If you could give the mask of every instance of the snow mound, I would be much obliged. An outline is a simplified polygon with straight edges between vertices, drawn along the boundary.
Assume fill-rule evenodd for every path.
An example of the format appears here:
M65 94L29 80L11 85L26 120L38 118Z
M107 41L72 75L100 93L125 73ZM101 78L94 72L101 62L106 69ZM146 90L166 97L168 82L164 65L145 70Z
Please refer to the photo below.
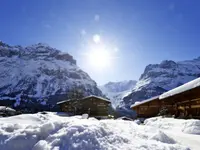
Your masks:
M156 134L149 138L149 139L159 141L165 143L171 144L175 144L177 142L175 140L167 135L163 132L162 131L158 131Z
M10 123L12 124L14 123L18 124L18 123L22 125L31 124L39 124L43 123L48 120L47 116L43 115L38 113L39 114L26 114L14 116L6 118L1 118L0 122L0 126L2 122L6 123ZM18 122L19 120L20 122L20 123Z
M0 150L81 150L122 150L120 149L129 150L141 149L144 150L167 150L187 150L186 146L179 144L170 144L165 141L170 139L165 136L159 134L160 137L162 137L159 141L155 140L151 140L147 139L152 135L150 129L146 128L144 129L145 126L140 126L135 123L130 121L118 120L98 120L93 118L85 119L81 119L81 116L67 117L62 117L57 115L54 113L41 114L39 113L37 114L31 114L23 115L12 117L4 118L0 118ZM165 140L161 139L164 137Z
M154 117L152 118L146 119L144 122L145 125L155 127L159 129L171 130L169 129L171 129L179 131L181 130L180 127L184 125L182 124L186 121L182 119L166 118L158 117Z
M159 129L172 130L181 132L191 134L195 134L200 135L200 120L191 119L189 120L180 119L168 118L157 117L153 117L153 118L146 119L144 122L145 125L158 128Z
M200 120L189 120L185 122L183 128L182 127L182 132L192 134L196 134L200 135Z
M135 123L139 125L141 124L141 121L138 119L133 121L135 122Z

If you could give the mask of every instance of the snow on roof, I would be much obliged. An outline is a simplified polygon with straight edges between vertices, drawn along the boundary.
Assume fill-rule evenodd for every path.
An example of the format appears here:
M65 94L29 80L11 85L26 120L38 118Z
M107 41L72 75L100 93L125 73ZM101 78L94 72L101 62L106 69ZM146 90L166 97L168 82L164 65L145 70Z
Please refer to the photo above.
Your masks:
M111 101L105 98L93 95L91 95L86 97L85 97L79 100L81 100L89 98L95 98L99 99L109 102Z
M56 103L58 104L56 105L61 104L69 101L73 101L78 99L68 99L66 100L64 100Z
M0 106L0 111L5 111L14 112L17 111L9 107L4 106Z
M84 97L80 99L70 99L62 101L61 101L57 103L58 105L69 101L79 100L83 100L88 98L92 98L93 97L94 98L95 96L95 98L103 100L111 103L109 100L102 97L97 96L93 95L89 95L91 96Z
M135 107L148 102L155 100L159 98L159 96L155 96L153 97L148 99L140 102L136 102L132 105L129 107L131 108Z
M198 78L196 79L191 81L180 86L169 91L164 93L161 95L160 95L159 99L164 99L171 96L184 92L200 86L200 78Z

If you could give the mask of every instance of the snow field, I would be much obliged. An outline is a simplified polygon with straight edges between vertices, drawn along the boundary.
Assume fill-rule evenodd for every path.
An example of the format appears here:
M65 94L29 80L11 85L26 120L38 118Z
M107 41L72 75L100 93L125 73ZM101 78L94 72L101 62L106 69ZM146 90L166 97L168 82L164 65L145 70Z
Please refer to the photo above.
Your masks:
M26 114L12 117L4 118L0 118L0 150L81 150L136 150L189 150L188 146L184 145L184 143L177 142L173 137L160 128L154 127L156 128L151 127L151 123L156 122L156 120L147 120L149 125L139 125L132 121L116 120L103 120L99 121L94 118L85 119L81 119L81 116L67 117L62 117L57 115L53 113L49 113L45 115L39 113L37 114Z

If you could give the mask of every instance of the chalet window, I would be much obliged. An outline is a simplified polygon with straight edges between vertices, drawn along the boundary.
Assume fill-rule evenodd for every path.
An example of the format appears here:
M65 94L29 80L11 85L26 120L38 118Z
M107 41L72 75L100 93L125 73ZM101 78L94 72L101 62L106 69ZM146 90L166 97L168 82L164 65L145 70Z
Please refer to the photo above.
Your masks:
M142 111L146 111L147 109L147 107L141 107L140 110Z

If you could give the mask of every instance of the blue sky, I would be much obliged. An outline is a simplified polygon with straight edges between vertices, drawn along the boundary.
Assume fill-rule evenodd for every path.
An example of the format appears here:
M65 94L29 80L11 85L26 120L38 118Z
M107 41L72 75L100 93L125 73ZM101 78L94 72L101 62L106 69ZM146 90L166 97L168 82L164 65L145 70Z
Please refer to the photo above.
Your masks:
M38 0L0 0L0 40L12 45L21 45L25 46L41 42L49 44L51 46L70 53L75 57L79 66L84 70L99 84L103 84L109 81L117 81L131 79L138 79L143 72L146 65L155 63L159 63L163 60L168 59L177 61L196 58L200 56L200 13L199 11L200 1L196 0L192 1L188 0L124 0ZM103 40L104 44L110 46L114 59L111 66L103 69L97 69L88 65L86 62L87 57L83 54L87 48L86 44L92 42L92 35L99 34ZM116 47L118 51L112 51Z

